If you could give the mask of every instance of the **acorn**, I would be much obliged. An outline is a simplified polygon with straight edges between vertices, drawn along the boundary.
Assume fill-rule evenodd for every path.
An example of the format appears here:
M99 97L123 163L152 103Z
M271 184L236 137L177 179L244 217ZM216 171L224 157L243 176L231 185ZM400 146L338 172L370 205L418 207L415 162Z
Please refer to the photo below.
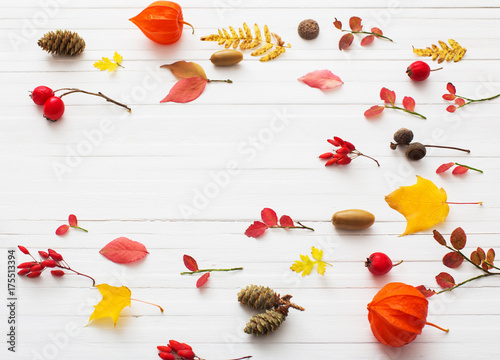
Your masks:
M405 155L408 159L413 160L419 160L426 156L426 148L423 144L416 142L412 143L406 148Z
M399 130L395 132L393 138L396 143L395 144L391 142L391 149L395 150L396 149L398 145L409 145L413 139L413 132L410 130L406 128L400 128Z
M318 36L319 32L319 25L316 21L311 19L306 19L308 20L304 20L299 24L298 29L298 33L301 38L306 40L310 40L314 39Z

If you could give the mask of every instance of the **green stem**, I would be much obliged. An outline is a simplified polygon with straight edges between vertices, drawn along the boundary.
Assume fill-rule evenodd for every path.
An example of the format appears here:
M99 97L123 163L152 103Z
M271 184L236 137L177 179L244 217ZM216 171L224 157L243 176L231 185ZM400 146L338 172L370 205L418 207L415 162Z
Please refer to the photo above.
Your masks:
M204 269L188 272L183 272L179 274L184 275L200 273L206 272L223 271L223 272L232 271L243 270L243 267L236 267L238 268L220 269Z
M357 31L345 30L341 30L344 32L349 32L353 34L357 34L360 33L364 34L373 35L376 37L381 38L383 38L392 42L393 42L393 40L385 36L371 32L363 31Z
M451 291L467 283L480 278L495 275L500 275L500 273L487 273L469 279L457 284L450 288L444 289L438 292L435 293L438 294L445 292L450 291Z
M426 117L416 112L408 110L407 109L396 106L387 106L387 105L384 107L389 108L401 110L408 113L421 117L423 119L427 119Z
M88 232L88 230L80 227L78 226L70 226L73 228L78 229L85 232Z
M207 81L208 83L213 82L218 82L233 83L233 81L229 79L225 80L217 80L207 79Z
M483 264L484 263L491 267L495 269L500 270L500 268L497 267L490 263L485 260L483 260Z
M461 98L468 101L469 102L463 105L463 106L467 105L469 103L474 102L478 102L490 100L494 99L498 97L500 97L500 94L498 94L487 98L477 99L472 99L462 96L458 95L454 95L458 98Z
M479 169L471 167L467 165L460 164L455 162L455 165L461 166L467 168L478 172L483 173L483 171Z

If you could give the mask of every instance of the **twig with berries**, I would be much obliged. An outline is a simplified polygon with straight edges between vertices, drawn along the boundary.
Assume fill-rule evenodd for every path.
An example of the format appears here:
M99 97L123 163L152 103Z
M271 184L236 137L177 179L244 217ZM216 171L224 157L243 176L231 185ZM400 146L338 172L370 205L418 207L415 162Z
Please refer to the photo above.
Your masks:
M380 92L380 98L385 102L384 106L379 105L375 105L370 108L364 112L364 116L368 118L376 116L381 114L386 108L400 110L405 112L419 117L423 119L427 118L423 115L414 111L415 107L415 101L412 97L406 96L402 100L403 108L395 105L396 97L395 92L383 87Z
M368 158L376 162L377 165L380 166L379 162L375 159L362 153L358 150L355 147L351 142L345 141L339 137L336 136L332 139L328 139L327 142L336 147L338 147L335 152L336 153L330 152L324 153L319 156L319 158L324 160L328 160L325 164L325 166L328 166L336 164L339 165L346 165L350 163L354 159L360 156Z
M164 360L177 360L181 359L190 360L196 359L199 360L205 360L195 354L190 345L173 340L170 340L168 345L164 346L163 345L157 346L159 353L159 357ZM253 356L244 356L233 360L239 360L248 359Z
M479 102L491 100L500 97L500 94L495 95L487 98L477 99L472 99L456 94L456 88L450 81L447 86L448 93L442 96L444 100L450 101L454 101L456 105L449 105L446 109L448 112L453 113L458 109L475 102Z
M300 226L295 225L294 221L292 220L290 216L286 215L281 216L278 223L278 219L277 215L275 211L269 208L264 208L261 212L262 221L254 221L254 223L249 226L245 232L245 236L257 238L264 234L266 230L270 228L291 229L306 229L314 232L314 229L310 227L306 226L299 222L295 222Z
M243 267L230 268L224 269L199 269L198 265L195 259L191 256L184 254L183 259L186 268L191 271L185 272L181 272L180 275L189 275L201 273L205 273L197 280L196 287L198 288L202 286L207 282L211 272L225 272L243 270Z

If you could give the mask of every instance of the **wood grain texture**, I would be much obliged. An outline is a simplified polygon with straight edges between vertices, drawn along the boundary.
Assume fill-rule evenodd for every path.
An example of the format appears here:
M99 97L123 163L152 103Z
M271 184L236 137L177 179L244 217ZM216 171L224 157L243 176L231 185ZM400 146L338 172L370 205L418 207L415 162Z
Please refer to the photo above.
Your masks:
M475 104L449 115L445 110L447 103L441 97L449 80L456 85L458 94L470 97L485 97L500 93L499 55L500 7L487 0L455 2L359 0L349 2L280 0L244 2L240 0L190 1L183 5L185 19L197 28L194 36L186 28L180 42L165 47L151 42L128 20L149 4L130 0L105 2L94 0L1 2L0 8L0 67L2 110L0 114L0 279L7 279L7 251L21 244L33 250L56 248L75 269L93 275L99 283L129 286L134 297L161 304L166 312L135 302L124 310L115 330L109 320L85 325L100 296L88 279L76 276L18 279L18 352L10 353L2 339L1 359L158 359L156 347L173 339L190 343L199 356L211 360L253 355L255 359L410 359L461 358L472 351L479 359L499 353L500 279L487 278L430 299L429 321L451 329L447 335L429 327L413 343L398 350L379 345L368 327L366 305L380 288L391 280L437 288L433 276L446 269L440 261L446 251L433 240L431 230L399 238L406 225L403 216L388 207L383 197L400 186L415 184L417 174L429 179L447 191L450 202L484 201L483 205L452 205L446 223L436 226L446 237L460 225L468 234L467 255L478 246L499 249L500 218L498 117L500 100ZM215 43L198 41L201 36L244 23L266 25L293 46L275 61L262 63L245 51L243 62L231 68L214 67L208 59L213 52L223 49ZM270 286L306 308L305 312L292 311L280 330L268 337L255 339L242 331L252 312L237 303L236 292L251 283ZM159 104L176 81L172 74L159 66L181 60L194 61L202 65L210 79L232 79L234 84L209 84L201 97L190 104ZM64 118L49 124L28 97L28 91L41 84L54 88L73 87L102 92L133 107L132 114L94 97L77 94L67 97ZM469 50L460 63L446 63L424 83L412 83L404 72L415 59L436 63L413 55L412 46L425 47L452 37ZM40 50L35 42L47 31L65 27L81 34L88 46L78 58L53 57ZM331 24L336 16L347 27L349 16L361 16L366 27L377 26L396 42L378 40L363 49L357 37L349 51L338 51L339 32ZM411 128L417 142L470 148L470 154L432 148L421 162L407 162L402 151L388 149L393 133L401 127ZM246 238L244 231L266 206L314 228L315 232L271 229L260 239ZM363 157L346 167L326 168L317 155L332 149L325 140L335 135L352 141L361 152L377 158L382 167ZM105 244L121 235L144 244L150 253L143 261L127 266L111 263L98 253ZM427 116L428 121L388 109L378 119L366 120L362 113L372 105L382 104L378 93L383 86L396 91L398 103L405 96L415 97L417 111ZM375 214L376 224L363 232L336 230L329 221L334 212L350 208L366 209ZM324 249L325 259L333 264L323 277L315 274L303 279L288 268L313 246ZM184 253L195 257L201 268L244 266L244 271L213 274L203 290L194 288L198 275L182 276ZM296 80L316 69L329 69L346 83L334 91L322 92ZM385 276L375 278L363 267L365 258L378 250L403 263ZM462 176L435 175L437 166L454 160L485 170L484 174L470 172ZM97 71L92 64L104 56L111 57L116 50L124 56L123 68L112 74ZM310 42L297 35L297 24L308 17L320 22L320 37ZM89 234L72 229L63 238L53 234L72 212ZM466 263L459 270L449 270L458 282L479 273ZM1 333L7 332L8 309L0 305ZM29 261L19 251L18 262Z

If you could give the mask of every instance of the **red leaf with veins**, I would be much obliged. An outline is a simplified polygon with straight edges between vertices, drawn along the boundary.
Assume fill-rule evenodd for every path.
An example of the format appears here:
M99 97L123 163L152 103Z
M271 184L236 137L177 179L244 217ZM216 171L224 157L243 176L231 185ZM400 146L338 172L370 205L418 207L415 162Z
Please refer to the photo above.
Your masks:
M411 97L405 96L402 102L405 109L410 111L414 111L415 107L415 102L413 98Z
M437 174L440 174L445 172L455 165L454 162L448 162L450 163L443 164L438 167L436 171Z
M433 230L433 236L434 238L440 245L445 246L447 245L446 241L440 232L436 230Z
M383 34L382 30L376 27L373 27L371 30L372 33L376 35L375 36L379 35L383 35Z
M277 215L275 211L269 208L264 208L261 212L261 217L264 223L268 226L274 226L278 225L278 220Z
M374 35L368 35L361 40L360 45L362 46L366 46L370 44L374 41Z
M342 25L341 21L337 20L337 18L335 18L335 22L334 20L333 24L337 29L342 30Z
M433 290L429 289L422 285L418 286L415 288L420 291L426 298L434 295L437 293Z
M143 244L129 239L125 237L120 237L115 239L102 248L99 252L101 254L113 262L122 264L134 262L139 260L145 257L148 253L146 248Z
M268 227L265 223L258 221L254 221L254 223L248 227L245 233L246 236L255 238L259 237L264 234Z
M467 241L465 232L464 231L461 227L459 227L452 231L450 238L450 241L454 249L458 250L462 250L465 246Z
M188 255L184 255L183 257L183 261L187 269L188 269L191 271L196 271L199 269L197 263L195 259Z
M453 277L449 274L445 272L442 272L436 276L436 282L437 282L439 286L446 289L455 286L455 281Z
M69 219L68 219L70 227L71 226L77 226L77 219L75 215L71 214L70 216L69 214Z
M344 50L348 48L352 43L354 39L354 38L353 34L349 33L342 36L339 42L339 48L340 50Z
M395 92L383 87L380 92L380 98L386 103L388 103L394 106L396 98Z
M455 95L456 93L456 89L454 85L450 82L447 85L447 89L450 94Z
M57 228L55 233L57 234L55 235L62 235L64 234L69 230L70 226L68 225L62 225Z
M379 115L383 112L385 108L384 106L376 105L374 106L373 106L364 112L364 116L367 117L373 117Z
M284 227L293 227L294 225L294 223L290 216L286 215L282 215L280 219L280 225Z
M456 268L460 266L463 262L464 261L464 257L463 256L456 252L449 252L443 257L442 261L444 265L450 268Z
M169 93L164 99L160 101L161 103L168 102L185 103L190 102L198 98L203 92L207 84L207 80L199 77L193 77L189 78L184 78L178 81L172 88Z
M362 26L361 23L362 19L354 16L349 19L349 25L352 31L356 31L354 32L360 31L362 30Z
M206 281L207 283L209 276L210 278L210 273L208 272L204 274L197 280L196 285L196 287L199 288L206 284Z
M453 169L452 174L455 175L460 175L465 173L469 171L469 169L463 166L457 166L457 167Z

